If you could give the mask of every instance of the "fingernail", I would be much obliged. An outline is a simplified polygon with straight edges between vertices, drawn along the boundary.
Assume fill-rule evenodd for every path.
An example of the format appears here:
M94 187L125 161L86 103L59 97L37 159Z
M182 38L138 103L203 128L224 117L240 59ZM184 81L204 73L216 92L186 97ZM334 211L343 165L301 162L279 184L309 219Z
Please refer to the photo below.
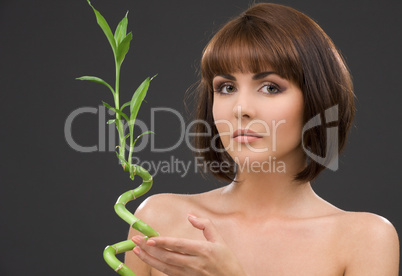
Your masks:
M133 252L137 255L141 254L140 253L140 248L139 247L135 247L133 250Z
M136 236L132 237L133 242L138 245L139 244L141 243L141 238L139 236Z
M188 214L187 213L188 217L194 218L198 218L196 216L189 213Z
M149 246L155 246L156 244L155 240L154 240L148 239L150 240L147 240L146 244Z

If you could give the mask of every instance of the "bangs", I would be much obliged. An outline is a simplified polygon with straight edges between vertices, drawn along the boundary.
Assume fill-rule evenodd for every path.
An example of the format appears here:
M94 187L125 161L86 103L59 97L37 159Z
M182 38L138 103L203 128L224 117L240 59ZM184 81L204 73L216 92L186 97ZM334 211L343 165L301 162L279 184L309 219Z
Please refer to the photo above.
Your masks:
M283 78L298 82L302 73L294 45L287 35L281 34L280 30L277 30L257 18L252 18L248 16L243 16L233 21L218 32L206 47L201 62L201 70L202 78L210 84L213 78L217 75L234 73L238 72L245 73L257 73L272 69Z

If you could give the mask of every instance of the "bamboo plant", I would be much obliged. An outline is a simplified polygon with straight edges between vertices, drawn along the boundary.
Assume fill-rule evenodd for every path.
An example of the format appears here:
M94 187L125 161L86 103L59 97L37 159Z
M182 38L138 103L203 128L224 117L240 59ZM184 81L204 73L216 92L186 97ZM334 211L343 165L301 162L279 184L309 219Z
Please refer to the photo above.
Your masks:
M159 236L157 232L126 209L125 205L129 202L148 192L153 183L152 176L143 168L137 165L131 163L134 147L137 140L143 135L153 133L152 131L147 131L139 135L134 139L134 128L135 122L140 106L146 95L152 78L148 78L144 80L134 93L130 101L120 105L119 96L119 92L120 74L121 66L128 51L132 37L132 32L127 34L128 12L120 22L113 34L106 20L91 4L89 0L86 0L94 12L99 26L101 27L109 42L113 51L115 63L115 86L114 88L102 79L94 76L83 76L76 79L91 81L105 85L112 93L114 101L114 107L105 102L102 104L107 108L111 110L115 113L115 119L110 120L106 123L116 125L119 138L118 152L116 154L124 171L128 171L132 181L135 175L142 177L142 184L136 188L123 193L118 199L114 207L117 214L132 227L148 237ZM126 265L116 258L116 254L122 253L131 250L136 246L134 242L130 240L126 240L106 247L103 254L105 260L111 268L121 275L130 276L136 276ZM129 139L129 146L128 157L126 160L125 148L127 139ZM123 110L128 107L131 115L126 115ZM124 124L128 124L129 129L127 135L125 132Z

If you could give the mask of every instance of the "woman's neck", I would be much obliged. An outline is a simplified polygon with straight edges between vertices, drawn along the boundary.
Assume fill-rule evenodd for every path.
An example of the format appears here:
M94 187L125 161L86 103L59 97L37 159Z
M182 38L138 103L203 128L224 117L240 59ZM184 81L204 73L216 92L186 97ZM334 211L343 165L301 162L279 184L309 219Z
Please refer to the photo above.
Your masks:
M281 161L286 165L286 171L273 171L269 172L248 170L239 171L236 177L236 182L232 183L222 190L222 195L225 196L227 204L225 205L228 212L241 214L247 217L270 216L301 216L306 214L307 210L310 205L305 203L315 202L311 200L319 198L313 191L309 182L303 183L294 181L294 176L304 168L304 163L293 156L292 158L279 160L275 160L277 164Z

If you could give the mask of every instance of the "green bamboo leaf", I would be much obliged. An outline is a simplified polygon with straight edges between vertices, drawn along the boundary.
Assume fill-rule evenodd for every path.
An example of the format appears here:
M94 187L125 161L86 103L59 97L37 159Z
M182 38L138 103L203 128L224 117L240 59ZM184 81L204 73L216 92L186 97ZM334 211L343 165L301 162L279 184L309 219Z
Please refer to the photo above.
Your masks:
M133 144L133 134L135 121L140 107L146 95L147 91L149 87L150 81L149 76L148 78L144 80L140 86L137 89L133 95L130 105L130 112L129 131L131 136L130 141L130 155L134 147Z
M129 101L125 103L121 106L120 111L123 111L124 108L130 105L131 101Z
M109 109L113 110L114 112L115 108L113 107L112 107L107 103L102 101L103 105Z
M159 74L155 74L150 80L151 81Z
M133 143L133 147L134 147L136 142L141 136L152 133L152 134L156 134L152 131L148 131L144 132L138 136L137 137L134 141Z
M107 124L111 124L116 122L114 121L117 119L111 119L113 120L108 120Z
M149 87L150 81L149 76L147 79L142 82L142 83L137 89L133 95L130 105L130 120L135 120L142 102L146 95L147 91Z
M109 88L113 94L114 96L115 92L114 89L105 81L97 77L91 76L83 76L75 79L79 80L83 80L90 81L102 84Z
M119 65L122 64L123 61L129 49L130 43L132 39L132 33L130 32L121 42L117 47L116 60Z
M92 6L89 0L87 0L88 3L92 8L96 16L97 22L99 26L100 26L107 38L111 46L114 53L116 52L117 45L112 32L107 22L103 16Z
M125 37L126 35L127 26L128 22L127 14L128 16L128 10L125 16L120 22L117 27L115 31L114 38L116 42L116 46L117 44L118 46Z
M126 119L128 121L129 121L128 116L124 113L117 109L111 106L105 102L102 101L103 105L109 109L120 115Z

